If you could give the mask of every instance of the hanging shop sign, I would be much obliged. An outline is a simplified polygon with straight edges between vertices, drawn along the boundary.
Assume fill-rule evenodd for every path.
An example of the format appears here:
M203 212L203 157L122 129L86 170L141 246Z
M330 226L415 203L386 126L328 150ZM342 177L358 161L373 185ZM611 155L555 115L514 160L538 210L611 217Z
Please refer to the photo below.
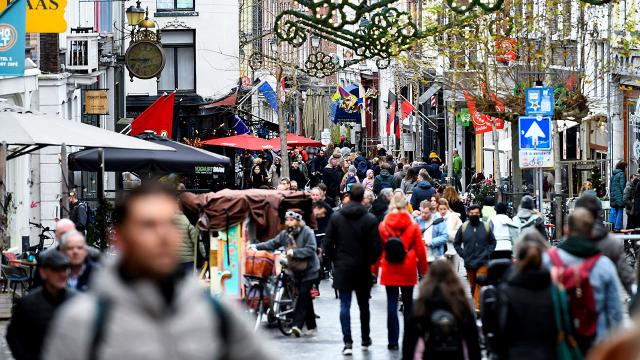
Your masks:
M89 115L107 115L109 112L109 106L108 95L107 90L84 90L85 97L84 101L85 105L84 114Z
M407 133L403 132L402 134L401 132L402 143L403 141L403 147L405 151L414 151L415 147L414 138L412 133Z
M18 0L24 2L26 6L26 32L35 33L64 33L67 29L67 23L65 19L65 11L68 0ZM0 12L8 7L9 1L0 1ZM10 3L17 2L15 0ZM25 30L23 26L23 32Z
M0 15L0 75L5 76L22 76L24 73L25 49L25 24L26 0L17 0L9 4Z

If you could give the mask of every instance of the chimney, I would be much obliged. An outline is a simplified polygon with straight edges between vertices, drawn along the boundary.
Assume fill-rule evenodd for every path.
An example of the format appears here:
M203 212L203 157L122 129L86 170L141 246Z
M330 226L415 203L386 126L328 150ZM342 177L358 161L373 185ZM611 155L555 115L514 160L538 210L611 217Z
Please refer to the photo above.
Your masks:
M60 73L60 67L59 34L55 33L42 33L40 36L40 70L44 73Z

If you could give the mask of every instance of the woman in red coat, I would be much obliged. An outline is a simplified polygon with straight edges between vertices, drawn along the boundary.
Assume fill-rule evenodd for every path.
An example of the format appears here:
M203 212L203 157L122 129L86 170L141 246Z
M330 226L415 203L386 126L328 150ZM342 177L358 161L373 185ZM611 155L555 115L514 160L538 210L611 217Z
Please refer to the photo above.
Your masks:
M413 220L407 209L407 201L403 194L397 192L390 201L389 211L384 220L379 226L379 230L383 244L383 253L378 265L381 269L380 283L386 287L387 303L388 350L398 350L399 338L398 301L401 292L404 309L403 313L405 321L412 313L413 297L413 288L418 282L418 272L422 275L426 274L428 269L426 250L419 227ZM400 237L407 255L402 262L390 262L387 258L386 250L389 237Z

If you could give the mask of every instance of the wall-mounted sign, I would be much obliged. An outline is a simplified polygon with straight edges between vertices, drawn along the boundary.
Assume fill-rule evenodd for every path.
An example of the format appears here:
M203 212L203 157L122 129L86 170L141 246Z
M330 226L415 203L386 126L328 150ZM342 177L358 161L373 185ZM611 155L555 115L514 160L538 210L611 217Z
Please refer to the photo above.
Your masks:
M24 73L25 49L25 26L26 0L16 0L6 7L0 15L0 75L7 76L22 76Z
M85 98L85 105L84 114L91 115L105 115L109 113L109 106L108 95L107 90L84 90Z
M67 0L19 0L26 3L26 32L39 33L64 33L67 29L67 23L64 16ZM10 2L6 0L0 2L0 11L4 10ZM25 30L23 26L23 31Z

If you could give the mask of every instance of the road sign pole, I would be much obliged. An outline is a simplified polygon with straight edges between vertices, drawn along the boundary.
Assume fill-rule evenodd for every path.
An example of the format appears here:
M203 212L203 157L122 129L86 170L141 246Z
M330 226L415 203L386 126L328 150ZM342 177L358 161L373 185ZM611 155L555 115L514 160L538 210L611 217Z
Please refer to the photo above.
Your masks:
M543 183L543 172L542 168L536 168L537 189L537 203L538 209L542 215L543 212L543 198L544 194Z

